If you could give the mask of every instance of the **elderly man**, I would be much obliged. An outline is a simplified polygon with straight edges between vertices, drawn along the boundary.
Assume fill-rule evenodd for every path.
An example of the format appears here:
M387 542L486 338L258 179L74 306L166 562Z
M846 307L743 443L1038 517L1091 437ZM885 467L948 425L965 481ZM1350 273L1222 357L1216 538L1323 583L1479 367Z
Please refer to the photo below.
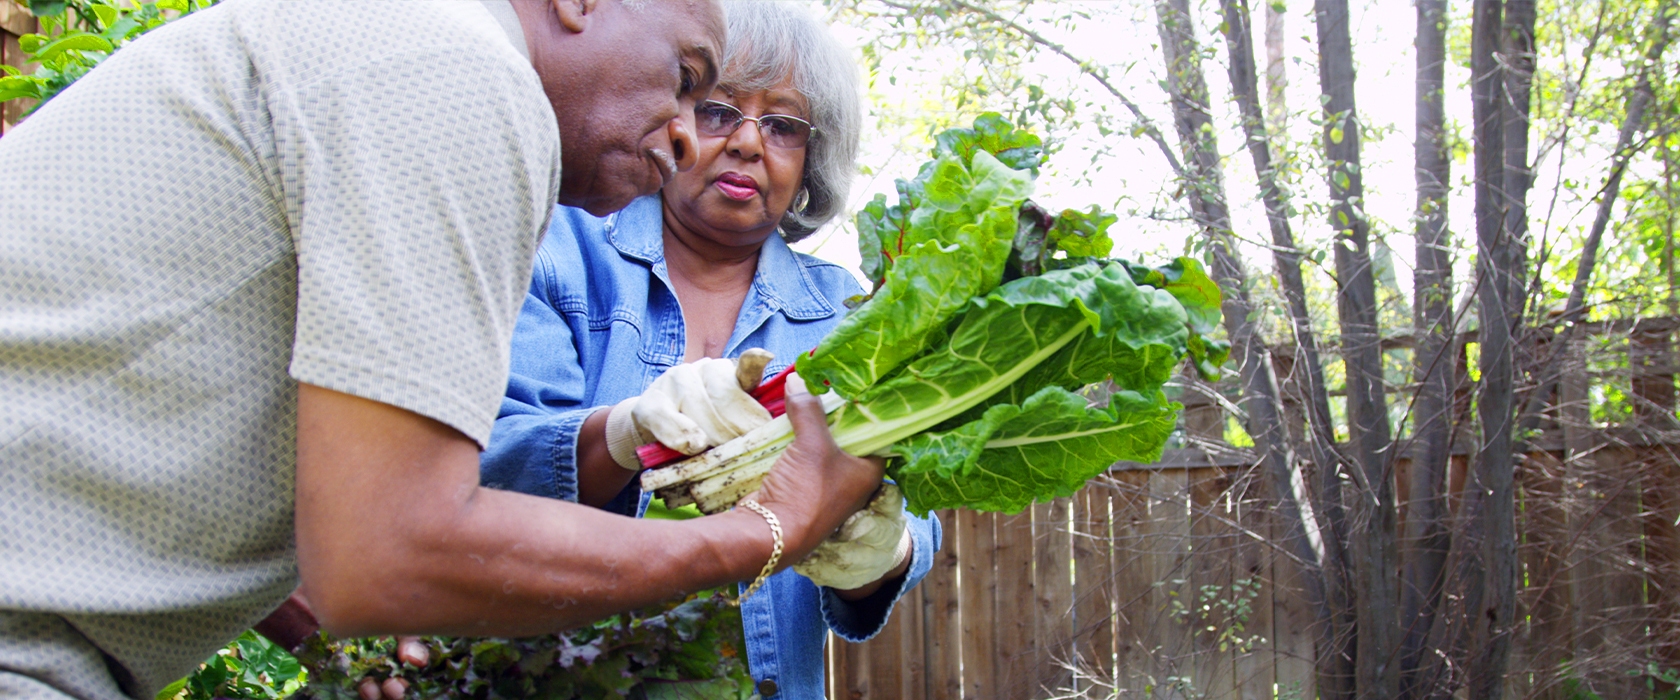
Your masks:
M641 0L230 0L146 35L56 98L0 143L0 697L147 698L277 606L299 583L327 629L342 635L415 632L514 635L554 630L688 591L745 579L798 560L867 500L880 481L880 465L836 450L813 397L790 396L789 414L800 436L750 509L683 523L631 520L568 503L478 488L478 461L506 382L509 339L549 208L556 201L604 214L654 190L694 161L690 107L715 84L724 27L714 2Z

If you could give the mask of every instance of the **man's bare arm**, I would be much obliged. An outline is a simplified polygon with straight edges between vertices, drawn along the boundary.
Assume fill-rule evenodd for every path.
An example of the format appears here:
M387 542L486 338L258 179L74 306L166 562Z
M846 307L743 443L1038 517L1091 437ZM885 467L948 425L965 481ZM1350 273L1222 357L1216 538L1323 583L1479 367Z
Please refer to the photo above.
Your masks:
M700 589L753 578L771 554L772 536L763 518L742 510L681 522L630 519L571 503L478 487L478 445L448 426L399 408L313 386L300 385L298 403L297 531L302 589L325 628L339 636L404 633L431 633L515 636L549 632ZM788 400L798 438L761 490L759 500L777 514L788 534L783 566L800 559L866 501L880 479L880 462L849 457L833 446L816 399L805 394Z

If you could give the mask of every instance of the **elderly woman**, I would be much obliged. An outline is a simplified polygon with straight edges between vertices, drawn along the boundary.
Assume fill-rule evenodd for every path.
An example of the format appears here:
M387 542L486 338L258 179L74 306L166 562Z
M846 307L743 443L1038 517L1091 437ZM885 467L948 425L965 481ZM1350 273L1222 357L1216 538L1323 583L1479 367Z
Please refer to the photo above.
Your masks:
M634 445L656 438L674 447L670 425L708 426L705 414L734 412L744 396L732 382L723 382L739 396L698 395L721 390L696 379L754 347L775 353L764 375L776 373L829 332L845 313L844 300L862 292L846 269L790 250L788 243L807 235L842 211L848 191L862 115L855 64L826 28L800 5L756 0L726 4L730 42L718 90L696 107L697 166L672 178L661 192L604 219L560 206L536 257L533 279L513 340L511 377L503 407L481 465L485 485L580 502L628 514L641 514L649 499L637 486ZM925 575L941 539L937 521L905 516L901 500L893 493L859 514L875 519L870 542L830 541L833 557L774 575L742 605L749 666L760 695L781 698L823 698L823 643L829 630L850 641L866 640L883 626L894 602ZM741 414L734 430L713 430L687 451L708 447L769 417Z

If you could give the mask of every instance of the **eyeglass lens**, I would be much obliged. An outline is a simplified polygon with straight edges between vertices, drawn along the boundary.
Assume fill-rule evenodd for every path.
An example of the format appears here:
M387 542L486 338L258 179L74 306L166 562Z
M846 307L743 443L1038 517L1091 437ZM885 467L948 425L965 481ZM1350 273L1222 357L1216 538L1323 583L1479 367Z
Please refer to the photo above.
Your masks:
M755 118L745 117L739 110L728 104L708 101L696 106L696 128L704 135L717 137L732 135L745 121L756 121L766 143L781 148L794 149L806 146L814 129L809 123L795 117L771 114Z

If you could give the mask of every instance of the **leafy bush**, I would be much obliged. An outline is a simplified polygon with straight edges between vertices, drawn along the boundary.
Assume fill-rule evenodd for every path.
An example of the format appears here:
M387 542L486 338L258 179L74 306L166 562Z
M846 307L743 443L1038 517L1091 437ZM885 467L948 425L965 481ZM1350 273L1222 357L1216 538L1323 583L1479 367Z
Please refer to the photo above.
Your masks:
M25 74L10 65L0 65L5 74L0 80L0 102L22 99L35 99L44 104L133 39L177 17L214 4L218 0L157 0L153 2L136 2L132 0L28 0L27 5L40 22L41 33L20 36L19 44L28 61L38 66L32 74Z
M291 696L304 686L308 675L296 658L252 631L247 631L227 648L208 659L199 671L169 686L157 696L158 700L212 700L218 698L237 700L271 700Z
M474 698L484 700L540 697L593 699L630 697L741 700L751 696L753 685L747 670L740 612L726 595L714 593L642 612L617 615L568 632L521 639L450 637L424 637L432 659L424 669L399 662L395 640L388 638L335 641L323 634L306 643L299 653L311 673L306 693L320 700L357 700L357 685L367 679L399 678L407 683L412 697Z

